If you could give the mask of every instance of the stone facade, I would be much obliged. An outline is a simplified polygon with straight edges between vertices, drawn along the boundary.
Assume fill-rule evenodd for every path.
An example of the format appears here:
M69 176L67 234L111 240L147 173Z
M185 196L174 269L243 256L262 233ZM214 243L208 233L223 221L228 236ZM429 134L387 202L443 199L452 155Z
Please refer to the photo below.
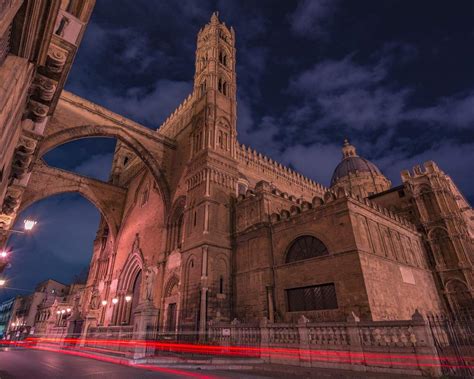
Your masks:
M95 3L94 0L12 0L0 2L0 175L0 246L5 245L17 215L22 199L23 194L28 185L31 169L35 159L35 152L40 143L49 120L54 111ZM0 274L8 262L0 259Z
M103 216L95 239L89 277L80 306L86 332L89 328L130 325L139 336L155 330L170 332L204 332L211 322L228 322L236 318L250 322L265 318L271 321L293 322L302 316L317 321L340 321L352 317L369 321L408 320L417 310L424 314L471 308L474 288L473 267L473 225L472 210L449 177L431 162L412 174L402 173L403 185L395 188L376 166L356 154L355 148L346 141L343 147L343 158L328 188L239 143L237 139L236 108L235 33L214 15L198 33L196 54L196 68L193 91L155 132L86 100L63 91L34 151L34 163L29 166L29 183L22 192L23 202L14 209L21 209L44 197L63 192L79 192L97 206ZM95 136L112 137L118 139L109 183L103 183L49 167L39 162L43 154L57 146L76 139Z

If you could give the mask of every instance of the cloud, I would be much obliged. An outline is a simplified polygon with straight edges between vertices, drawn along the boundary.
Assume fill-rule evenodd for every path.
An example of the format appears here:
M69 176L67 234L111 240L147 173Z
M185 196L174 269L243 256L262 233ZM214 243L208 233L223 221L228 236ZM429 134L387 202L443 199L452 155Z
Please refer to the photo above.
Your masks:
M434 105L430 107L420 108L415 108L408 111L404 116L405 119L411 119L430 124L443 124L447 127L467 128L471 129L474 128L474 91L472 92L464 93L442 98Z
M101 92L97 92L96 96L103 105L118 113L128 117L149 127L156 128L163 122L192 91L192 82L176 81L161 79L148 88L140 87L133 87L120 94L115 94L105 89Z
M292 31L296 34L312 38L318 38L327 36L327 27L330 22L332 17L336 10L338 1L336 0L300 0L296 9L290 16L290 22Z
M89 159L84 161L74 168L72 171L78 174L85 176L103 181L108 181L111 170L113 158L113 154L100 154L98 155L92 155Z
M282 163L293 166L297 171L314 180L326 186L329 186L330 179L336 166L341 160L341 148L339 145L329 144L323 144L318 143L306 146L302 145L297 145L286 148L284 152L281 155Z
M363 65L354 62L355 52L339 60L326 60L315 65L311 68L301 72L290 79L287 92L303 99L303 104L290 110L295 121L317 120L318 130L338 126L344 129L362 131L366 133L372 130L381 130L388 127L398 128L402 123L409 123L413 129L422 129L427 125L442 127L447 126L460 129L474 127L474 92L461 93L438 99L432 106L419 107L411 105L411 100L416 91L414 87L401 87L390 81L390 69L394 67L394 60L399 59L403 60L402 56L415 54L409 46L402 47L398 44L392 44L381 49L387 54L373 54L379 60ZM392 53L400 49L403 53Z
M386 77L387 71L383 64L379 62L373 66L364 66L354 63L353 58L354 54L350 54L341 60L326 60L316 64L310 69L304 71L294 78L290 80L289 90L294 93L305 94L316 96L322 93L339 92L351 88L366 88L376 84Z

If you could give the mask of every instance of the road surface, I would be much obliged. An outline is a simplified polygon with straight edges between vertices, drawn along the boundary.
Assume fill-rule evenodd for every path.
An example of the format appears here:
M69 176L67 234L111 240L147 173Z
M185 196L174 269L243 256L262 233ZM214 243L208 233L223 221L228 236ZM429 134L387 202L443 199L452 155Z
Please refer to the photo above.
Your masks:
M207 371L195 371L178 369L154 367L156 371L152 371L142 368L137 368L91 359L58 353L31 349L12 348L0 350L0 379L83 379L104 378L117 379L166 378L174 379L187 377L197 379L211 378L236 377L232 373L219 375Z
M234 379L300 378L323 379L363 379L374 378L408 379L414 377L395 374L387 374L363 372L355 372L327 369L310 369L288 366L275 367L274 365L268 365L256 366L251 369L224 370L220 367L216 367L216 370L187 370L155 366L138 368L82 357L55 352L20 348L0 348L0 379L127 379L170 378L217 379L221 378Z

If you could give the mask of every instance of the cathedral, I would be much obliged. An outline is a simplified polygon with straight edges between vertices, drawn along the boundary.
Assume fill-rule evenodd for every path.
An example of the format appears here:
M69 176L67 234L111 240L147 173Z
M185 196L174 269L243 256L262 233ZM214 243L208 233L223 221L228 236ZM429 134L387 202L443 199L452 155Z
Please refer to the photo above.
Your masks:
M302 315L316 321L344 321L352 313L365 320L408 320L417 309L422 313L438 313L449 309L455 311L472 306L474 282L473 269L474 213L451 179L433 161L402 173L402 185L395 187L373 163L358 155L355 147L346 140L342 147L341 161L335 170L328 188L239 143L236 115L235 33L214 15L198 34L193 92L159 128L157 134L175 140L178 147L168 174L172 196L168 209L152 176L143 163L124 143L118 142L110 182L127 190L123 216L114 237L104 218L97 235L88 285L91 301L85 310L88 315L103 312L93 318L103 325L129 325L142 312L149 312L159 331L203 331L209 321L253 321L265 318L273 322L295 322ZM100 300L118 300L115 306L100 310Z
M64 90L52 100L44 97L49 87L38 87L31 112L22 121L22 129L27 131L13 153L29 157L26 165L13 159L14 170L1 171L5 177L14 176L9 187L3 188L2 228L8 229L18 213L34 202L58 193L78 192L97 206L102 215L94 245L90 271L80 310L84 331L88 328L131 325L135 331L155 330L173 333L204 332L211 322L242 321L297 322L302 316L313 321L345 321L350 317L368 321L409 320L417 311L423 315L472 310L474 293L474 212L451 178L432 161L401 173L402 184L394 187L377 166L368 160L347 140L343 141L341 157L328 188L238 142L235 32L213 14L209 22L198 33L195 60L194 88L190 94L156 131L147 128ZM73 139L102 136L117 138L110 181L102 182L50 167L40 159L48 151ZM46 55L45 68L38 71L46 79L57 83L68 59L67 40ZM71 31L64 23L58 40Z

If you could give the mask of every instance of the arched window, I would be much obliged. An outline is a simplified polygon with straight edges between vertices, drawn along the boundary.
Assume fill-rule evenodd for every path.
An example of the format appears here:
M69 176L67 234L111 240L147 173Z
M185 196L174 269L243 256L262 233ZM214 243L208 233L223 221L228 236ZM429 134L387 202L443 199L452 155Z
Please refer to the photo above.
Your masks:
M302 236L294 240L291 245L286 256L286 263L289 263L312 258L317 257L328 255L329 253L325 245L318 239L312 236Z
M474 300L470 294L469 290L465 284L457 280L454 280L447 283L446 287L446 291L450 299L451 304L453 311L460 312L474 312Z
M218 81L218 91L222 93L223 95L227 95L228 91L228 86L227 82L220 78Z
M168 226L168 247L170 252L178 248L181 248L183 237L184 210L185 204L185 198L183 197L177 200L173 208L172 216L169 221Z
M225 52L221 51L219 53L219 63L225 66L227 66L227 56Z
M201 83L199 88L200 96L203 96L206 92L206 80L203 80Z

